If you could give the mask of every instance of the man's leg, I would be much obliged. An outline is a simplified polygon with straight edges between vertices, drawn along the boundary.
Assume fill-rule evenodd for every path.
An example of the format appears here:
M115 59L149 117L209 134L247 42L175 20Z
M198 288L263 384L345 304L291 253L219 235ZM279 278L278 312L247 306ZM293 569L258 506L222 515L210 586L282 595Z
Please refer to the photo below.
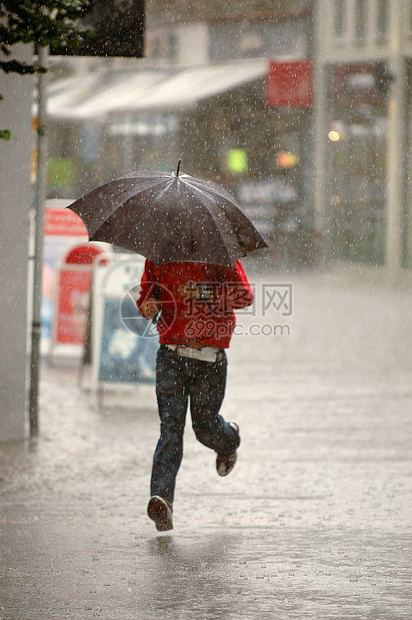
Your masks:
M216 363L205 362L193 360L195 365L189 386L190 396L190 404L193 428L197 438L201 443L215 451L220 455L232 454L240 444L239 434L219 413L224 397L226 384L227 366L226 353L222 350L218 354Z
M173 506L176 477L181 464L183 453L183 438L188 399L185 374L185 362L164 347L160 347L157 360L156 389L159 415L161 422L161 434L154 455L151 482L151 495L161 497Z

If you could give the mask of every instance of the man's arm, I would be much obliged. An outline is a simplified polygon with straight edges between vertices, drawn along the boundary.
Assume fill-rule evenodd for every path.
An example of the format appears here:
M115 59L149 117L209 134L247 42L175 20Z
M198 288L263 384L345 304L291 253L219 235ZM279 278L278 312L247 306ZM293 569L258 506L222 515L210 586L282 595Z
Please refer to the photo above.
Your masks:
M243 267L238 260L233 269L225 269L223 274L220 274L222 281L225 285L226 292L230 304L233 309L240 309L251 305L254 300L254 295Z
M157 281L156 275L154 271L154 264L146 258L144 271L141 280L141 290L140 295L136 302L137 307L141 315L149 319L153 317L156 313L160 312L161 306L160 301L153 297L153 283Z

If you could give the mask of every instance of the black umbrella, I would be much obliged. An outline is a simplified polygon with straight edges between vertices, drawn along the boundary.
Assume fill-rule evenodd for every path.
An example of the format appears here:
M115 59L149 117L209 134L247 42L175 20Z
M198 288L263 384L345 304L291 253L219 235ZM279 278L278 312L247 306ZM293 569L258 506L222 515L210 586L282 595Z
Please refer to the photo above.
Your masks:
M95 189L68 206L83 220L89 235L89 240L108 242L143 255L157 264L179 261L194 261L233 266L237 259L256 249L267 247L266 243L229 192L212 182L199 179L186 174L179 174L180 163L176 173L149 171L135 171Z

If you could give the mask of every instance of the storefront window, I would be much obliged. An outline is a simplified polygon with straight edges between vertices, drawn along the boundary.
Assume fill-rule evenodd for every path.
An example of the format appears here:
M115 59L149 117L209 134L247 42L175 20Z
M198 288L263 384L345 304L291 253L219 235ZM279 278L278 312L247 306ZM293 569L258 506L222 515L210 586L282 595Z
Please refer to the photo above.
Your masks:
M365 0L356 0L355 9L355 28L356 36L358 43L364 42L366 30L367 20L367 15L366 4Z
M386 42L388 33L389 24L388 1L386 0L377 0L377 33L379 42Z
M335 98L334 115L327 130L328 136L328 205L332 235L332 256L372 264L383 264L385 259L386 197L385 192L387 137L387 110L385 96L376 89L374 77L375 66L371 65L341 66L335 69L334 84Z
M412 36L412 5L410 4L408 8L409 12L408 29L410 39Z
M177 114L162 112L152 111L131 114L127 116L121 115L112 118L108 131L110 146L107 157L111 164L112 176L120 176L124 170L132 170L137 168L148 169L165 169L166 164L173 166L174 162L178 163L179 155L179 148L176 142L180 127L180 121Z
M334 31L336 38L341 38L345 36L346 24L346 15L347 5L346 0L335 0L335 8Z

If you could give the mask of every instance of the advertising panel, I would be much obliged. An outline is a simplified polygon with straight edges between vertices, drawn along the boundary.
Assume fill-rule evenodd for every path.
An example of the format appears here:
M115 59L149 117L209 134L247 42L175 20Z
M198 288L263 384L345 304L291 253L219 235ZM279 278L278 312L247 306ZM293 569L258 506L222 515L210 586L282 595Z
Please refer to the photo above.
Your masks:
M82 344L84 339L85 330L87 318L91 280L91 269L73 268L71 269L60 269L58 276L58 300L56 308L55 321L55 332L54 337L55 343L60 343Z
M149 382L154 382L157 351L159 346L157 330L148 320L140 316L135 302L140 290L139 284L144 268L144 257L133 254L110 254L109 263L104 255L99 256L94 263L92 286L92 354L91 395L94 405L97 393L102 384L135 384Z
M97 255L102 254L102 249L93 243L82 243L71 247L66 253L58 269L56 281L56 299L54 317L52 351L55 344L65 344L80 345L84 342L88 311L92 274L92 264Z

